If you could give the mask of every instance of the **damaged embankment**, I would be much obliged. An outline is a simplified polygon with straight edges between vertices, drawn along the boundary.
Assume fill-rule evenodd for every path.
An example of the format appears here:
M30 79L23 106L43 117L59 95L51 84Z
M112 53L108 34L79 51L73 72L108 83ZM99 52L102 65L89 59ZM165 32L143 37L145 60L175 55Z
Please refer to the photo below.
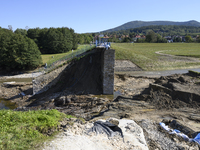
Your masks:
M115 90L118 90L123 94L112 102L108 99L98 98L93 95L84 95L83 91L89 90L90 84L93 85L92 90L98 89L101 90L101 84L96 84L100 78L98 68L90 63L90 57L89 55L84 58L86 59L81 59L69 68L61 77L58 83L46 92L34 96L25 102L29 103L28 107L17 110L42 109L57 109L62 112L84 118L93 122L99 119L106 119L112 117L120 119L125 118L133 120L141 127L144 133L146 142L149 149L160 149L179 148L186 149L190 147L194 149L198 149L198 145L192 144L174 135L170 135L160 128L159 124L163 119L167 120L169 124L174 120L183 124L187 127L189 127L195 132L200 131L199 122L199 102L197 96L198 96L200 84L200 80L198 76L193 76L192 74L174 75L165 77L155 78L139 77L119 75L120 76L115 75ZM80 144L91 143L91 140L96 138L100 143L108 143L112 145L124 142L120 139L116 138L117 142L107 139L103 135L100 141L99 135L90 137L81 133L85 132L87 126L91 127L88 122L82 123L76 120L72 121L71 125L75 122L73 126L69 126L69 122L61 122L64 129L62 138L69 142L59 143L59 139L53 141L59 145L71 144L65 146L76 146L77 139L84 142ZM125 148L140 149L133 143L128 142L124 145L120 145L113 148L114 149L127 149ZM132 136L133 133L137 134L138 132L136 125L132 124L125 128L130 131ZM81 77L75 85L71 88L67 88L74 83L70 80L73 76L78 79ZM88 65L89 72L87 70L83 76L82 74L85 68L83 64ZM97 113L102 115L94 118ZM95 59L97 56L91 55ZM65 83L69 81L69 86ZM90 139L89 141L85 141L84 139ZM127 139L131 139L128 135ZM182 94L185 93L186 97ZM134 138L130 141L133 142Z
M41 104L34 108L43 109L56 108L63 112L70 113L77 116L89 119L94 115L93 113L102 110L97 108L103 107L101 116L94 118L91 122L95 121L99 119L104 119L112 117L119 118L125 118L133 120L143 129L144 135L148 148L152 150L158 148L162 149L175 148L184 148L186 149L190 147L194 149L199 149L198 145L183 140L175 135L170 135L160 128L158 123L165 119L171 120L175 120L186 126L191 128L195 132L200 131L198 117L200 111L198 102L197 100L197 105L183 100L179 97L173 97L176 99L173 99L168 91L172 91L176 88L170 88L170 85L176 85L180 88L179 91L190 91L184 89L190 89L191 93L198 93L200 80L198 76L194 76L190 74L186 74L182 75L174 75L166 77L153 78L126 76L121 75L115 76L117 88L123 95L112 102L105 99L100 99L93 97L90 95L75 95L66 91L62 93L52 93L58 96L54 98L46 96L46 100L41 101ZM56 143L57 145L70 146L77 146L75 143L78 137L79 141L86 139L90 144L94 139L93 143L97 143L95 139L99 141L98 145L102 144L105 146L115 144L114 149L122 149L127 147L136 149L134 141L132 139L130 143L126 143L123 146L123 141L120 137L105 140L106 135L97 136L93 134L92 139L83 133L93 125L88 122L85 122L86 124L75 121L69 121L61 123L64 128L64 132L62 132L62 136L59 135L51 144ZM133 132L137 134L136 126L129 125L126 129L129 128L132 136ZM59 143L61 137L67 145ZM75 122L73 126L69 126L69 122L72 122L71 125ZM32 108L33 107L26 107L25 110ZM65 140L70 142L70 145L65 141ZM83 142L82 147L86 146ZM173 102L179 102L172 105ZM73 139L76 139L73 145ZM138 94L134 92L138 90ZM129 90L132 89L132 94ZM128 95L125 93L128 91ZM116 139L118 142L114 142Z
M71 94L61 95L57 96L52 104L56 104L57 106L53 108L58 109L63 112L70 113L74 115L83 117L86 119L90 119L94 113L98 111L95 109L103 107L102 111L102 115L95 118L91 121L113 117L118 119L123 118L134 120L141 126L144 131L145 138L149 149L154 149L158 148L162 149L175 148L184 148L186 149L190 147L194 149L199 149L198 144L187 142L175 135L170 135L161 128L158 123L164 119L168 122L172 122L174 120L183 124L191 129L193 133L198 133L200 129L198 125L199 123L199 119L198 115L200 111L199 108L199 101L195 99L190 95L198 95L199 91L199 85L200 80L198 76L195 76L191 74L185 74L183 75L174 75L165 77L155 78L137 77L120 75L115 77L118 87L114 87L121 91L120 92L125 94L116 99L112 102L110 102L105 99L99 99L91 96L75 95ZM72 134L67 132L63 136L66 140L71 137L72 138ZM78 131L80 125L77 124L78 127L70 129L74 132ZM178 94L181 93L186 93L187 97L181 97L183 96ZM48 105L41 105L41 108L48 108L49 102ZM128 95L126 95L126 91L130 89L134 92L129 91ZM138 90L140 92L136 94L133 93ZM74 136L77 137L77 133L74 133ZM186 100L190 97L190 101ZM59 105L55 103L61 102ZM127 83L133 83L128 85ZM68 136L69 133L71 136ZM177 87L179 88L177 91ZM81 139L83 137L79 137Z

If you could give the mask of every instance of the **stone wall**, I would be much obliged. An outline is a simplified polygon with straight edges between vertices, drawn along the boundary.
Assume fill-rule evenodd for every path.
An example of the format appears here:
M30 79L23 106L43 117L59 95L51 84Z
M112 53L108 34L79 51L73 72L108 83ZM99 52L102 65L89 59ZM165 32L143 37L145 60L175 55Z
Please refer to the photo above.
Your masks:
M61 76L63 71L66 69L67 69L73 65L74 64L70 62L70 63L63 66L55 70L50 72L50 73L43 75L39 75L41 76L37 77L32 81L33 85L33 95L45 92L46 91L49 89L58 82ZM83 53L76 56L78 58L80 57L94 52L95 49L91 51L87 51Z
M96 48L89 52L88 52L76 57L81 57L81 56L89 54L94 53L101 51L100 56L101 63L97 64L100 65L101 71L100 77L101 76L100 82L102 82L102 90L103 88L102 94L112 95L113 94L114 86L114 73L115 55L115 50L110 49L106 50L105 48ZM33 80L33 95L42 93L46 91L56 84L58 82L64 71L64 70L68 70L73 64L74 63L70 63L53 71L47 74L39 76ZM91 60L94 61L98 61L96 60ZM82 84L86 84L88 83L84 83Z
M33 95L41 93L46 91L58 82L59 78L61 75L63 71L68 65L69 64L65 65L47 74L41 75L38 77L37 77L32 81L33 85Z
M102 69L103 87L103 94L109 95L113 95L114 87L114 73L115 57L115 50L111 49L105 50L105 48L103 52L102 63L102 67L101 65Z

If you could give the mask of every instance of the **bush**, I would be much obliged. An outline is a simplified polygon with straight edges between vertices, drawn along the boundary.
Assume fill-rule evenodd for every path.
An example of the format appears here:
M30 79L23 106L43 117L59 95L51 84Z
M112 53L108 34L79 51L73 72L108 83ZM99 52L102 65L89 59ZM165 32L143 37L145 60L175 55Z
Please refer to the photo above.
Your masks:
M10 31L5 29L1 29L0 32L0 67L5 69L9 71L9 70L14 69L19 70L32 69L37 67L42 63L41 54L35 42L27 37L20 34L16 34Z

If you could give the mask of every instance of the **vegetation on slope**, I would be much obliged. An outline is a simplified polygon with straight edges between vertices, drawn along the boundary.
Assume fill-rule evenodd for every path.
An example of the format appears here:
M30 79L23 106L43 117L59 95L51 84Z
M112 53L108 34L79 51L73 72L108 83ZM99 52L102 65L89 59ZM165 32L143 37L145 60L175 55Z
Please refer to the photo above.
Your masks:
M138 28L146 26L152 26L156 25L154 26L163 25L161 26L168 25L172 25L181 26L179 25L188 26L193 26L200 27L200 23L194 20L190 20L192 21L183 22L179 22L165 21L132 21L124 24L115 28L104 31L101 32L111 32L123 30L130 29Z
M172 36L176 35L183 36L188 35L195 36L200 34L200 27L188 26L179 26L173 25L175 26L167 25L163 26L163 25L154 25L150 26L146 26L138 28L134 28L123 30L116 31L110 32L101 32L109 36L118 35L118 36L123 35L129 35L129 37L133 37L138 34L141 35L146 35L151 31L152 31L163 36L163 37L168 36Z

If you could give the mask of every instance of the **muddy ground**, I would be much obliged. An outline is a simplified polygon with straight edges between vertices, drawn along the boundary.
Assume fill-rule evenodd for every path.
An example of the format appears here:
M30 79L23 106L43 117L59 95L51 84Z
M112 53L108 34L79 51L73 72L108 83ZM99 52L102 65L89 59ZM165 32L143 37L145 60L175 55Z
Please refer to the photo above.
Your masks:
M184 140L174 135L170 135L160 128L158 124L159 122L164 121L169 124L174 120L178 121L182 125L190 128L184 132L192 139L200 130L200 76L188 73L186 74L177 74L169 76L156 78L142 77L136 77L128 75L116 74L115 77L115 85L114 90L121 95L114 99L112 96L106 98L102 96L89 94L91 95L74 94L72 91L67 91L67 90L46 95L35 100L29 98L32 93L32 85L28 83L1 84L0 92L0 96L10 100L19 105L18 110L41 109L57 109L62 112L86 119L87 120L94 121L100 119L106 119L112 117L120 119L125 118L131 119L137 122L143 129L149 149L167 149L167 147L188 149L199 149L197 144L184 141ZM27 96L22 96L20 92L24 92Z

